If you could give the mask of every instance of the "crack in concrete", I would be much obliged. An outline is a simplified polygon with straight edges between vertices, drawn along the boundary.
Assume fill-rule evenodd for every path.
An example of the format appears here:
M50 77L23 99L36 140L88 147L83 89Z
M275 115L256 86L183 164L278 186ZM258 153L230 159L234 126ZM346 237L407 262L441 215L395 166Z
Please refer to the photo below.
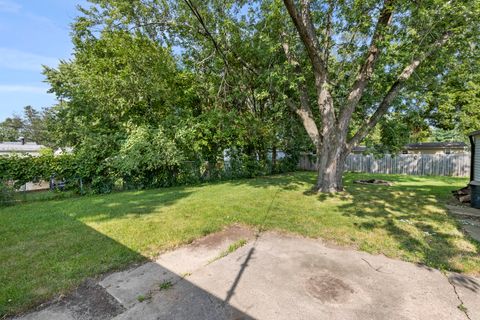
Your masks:
M367 260L363 258L360 259L362 260L368 264L370 268L371 268L375 271L381 273L388 274L392 274L387 272L381 271L382 266L381 266L377 268L376 268Z
M468 312L468 310L460 296L458 292L454 283L452 282L447 274L443 272L444 275L449 283L452 287L455 294L457 298L460 303L461 304L457 306L458 309L463 312L468 320L472 320L469 315Z

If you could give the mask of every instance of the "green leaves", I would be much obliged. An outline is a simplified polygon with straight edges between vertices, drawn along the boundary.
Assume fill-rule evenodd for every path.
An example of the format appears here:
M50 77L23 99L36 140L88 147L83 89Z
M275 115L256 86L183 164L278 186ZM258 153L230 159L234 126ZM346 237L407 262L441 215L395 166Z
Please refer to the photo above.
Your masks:
M300 96L310 108L314 122L321 124L315 77L303 44L281 0L220 1L128 0L91 0L93 5L82 10L73 27L74 55L71 61L64 61L56 68L45 68L45 74L52 90L61 101L52 111L51 129L64 145L75 146L85 176L119 177L125 175L142 177L136 182L155 184L160 173L164 171L177 175L177 167L185 161L199 162L220 160L225 150L233 150L238 158L263 161L271 148L294 152L313 149L311 142L289 105L300 106ZM478 1L400 0L385 3L394 12L389 23L384 23L377 29L377 20L382 16L384 1L354 0L338 1L310 0L311 17L327 72L324 86L332 95L333 115L338 116L344 109L349 95L368 54L373 34L380 34L374 48L379 54L374 63L365 88L355 101L353 120L347 125L350 138L369 119L406 66L415 58L423 56L444 33L452 35L445 47L435 47L430 58L417 68L407 82L389 102L387 116L370 140L394 150L407 139L425 139L431 125L445 128L460 127L462 131L478 126L478 68L479 22L480 6ZM334 132L336 124L332 120L331 127L319 132ZM289 49L294 59L287 59L284 47Z
M47 68L45 72L47 79L52 86L52 91L56 93L58 97L66 102L62 105L57 107L62 118L72 119L80 117L82 126L86 129L78 132L78 136L82 136L87 131L109 130L113 132L124 131L131 125L156 124L167 115L182 111L193 100L189 91L184 89L191 79L178 70L169 50L164 48L142 36L132 35L122 31L116 32L103 32L100 38L87 41L76 49L75 59L69 62L64 62L56 69Z
M177 166L185 159L182 153L178 148L174 140L167 136L162 129L154 129L146 127L138 127L131 132L126 140L121 147L118 155L115 160L116 167L125 175L138 175L147 172L153 172L167 168Z
M38 142L36 143L50 146L54 145L54 138L48 128L50 118L48 109L42 110L41 112L30 106L25 106L23 112L23 116L19 116L15 115L6 119L0 123L0 141L17 141L19 137L23 137L28 141Z

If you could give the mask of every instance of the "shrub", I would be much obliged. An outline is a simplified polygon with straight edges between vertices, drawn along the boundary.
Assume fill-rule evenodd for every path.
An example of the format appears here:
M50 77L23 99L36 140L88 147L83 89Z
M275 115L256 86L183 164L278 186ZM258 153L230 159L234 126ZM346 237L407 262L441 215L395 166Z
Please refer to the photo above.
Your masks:
M260 160L255 156L250 155L237 151L230 152L228 161L218 160L205 161L201 159L191 160L185 160L185 156L161 130L154 130L141 128L130 136L115 157L102 157L102 154L82 150L76 154L69 154L54 156L50 153L41 155L37 157L27 156L18 156L0 157L0 200L2 204L13 203L16 189L28 182L48 181L53 179L62 186L60 190L71 190L79 194L92 193L109 193L115 190L129 190L192 184L227 179L248 178L282 172L293 171L297 164L298 158L292 155L277 161L275 169L270 158Z

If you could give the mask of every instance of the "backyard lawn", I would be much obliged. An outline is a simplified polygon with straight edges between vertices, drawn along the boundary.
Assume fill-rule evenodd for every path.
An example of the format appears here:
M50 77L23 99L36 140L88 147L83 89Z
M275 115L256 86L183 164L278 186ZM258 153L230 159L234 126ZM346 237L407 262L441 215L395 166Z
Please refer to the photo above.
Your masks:
M161 251L180 245L234 223L240 223L264 230L276 229L289 231L311 237L318 237L338 244L352 246L365 251L425 264L432 267L480 275L480 244L466 238L455 221L446 214L442 204L450 198L450 191L465 185L467 180L462 178L374 175L367 176L394 181L394 187L352 184L352 180L367 177L360 174L346 174L346 192L331 196L311 194L307 192L316 177L313 172L294 173L254 179L223 182L190 187L182 187L33 202L0 209L0 316L24 310L78 285L83 279L153 257Z

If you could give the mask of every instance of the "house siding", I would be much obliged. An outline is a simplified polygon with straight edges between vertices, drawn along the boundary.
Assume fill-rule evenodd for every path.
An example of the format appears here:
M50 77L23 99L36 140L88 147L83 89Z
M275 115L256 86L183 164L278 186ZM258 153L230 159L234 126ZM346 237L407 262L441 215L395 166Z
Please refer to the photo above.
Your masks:
M480 135L478 135L474 137L475 139L475 154L473 155L474 157L474 180L480 182Z

